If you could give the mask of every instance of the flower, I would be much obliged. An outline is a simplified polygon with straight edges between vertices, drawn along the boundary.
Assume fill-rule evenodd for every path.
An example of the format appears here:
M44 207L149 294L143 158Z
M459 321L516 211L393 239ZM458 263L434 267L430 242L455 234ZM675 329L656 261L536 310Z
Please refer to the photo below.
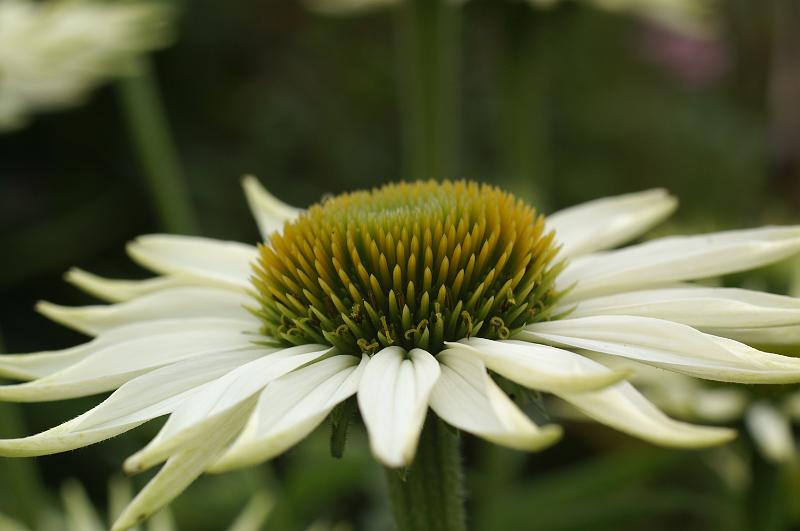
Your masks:
M63 484L60 491L64 511L41 510L39 525L33 529L68 531L104 531L107 526L92 503L82 484L75 480L69 480ZM273 502L272 497L264 490L258 490L229 529L229 531L259 531L272 510ZM115 477L108 484L109 515L112 517L117 514L130 502L132 489L130 482L123 478ZM174 531L177 527L167 508L155 514L147 528L150 531ZM25 524L0 513L0 528L6 531L28 531L29 527Z
M137 59L143 53L166 45L170 39L170 11L165 5L152 2L128 1L118 2L55 0L40 2L29 0L0 0L0 131L18 128L26 124L31 114L80 104L92 89L111 78L135 72Z
M155 439L125 462L126 471L137 472L167 462L118 519L114 529L130 527L173 498L204 471L217 472L259 463L283 452L315 429L336 407L354 395L375 457L389 468L405 467L412 461L428 408L455 428L516 449L537 451L558 441L560 427L533 423L495 382L500 378L559 397L598 422L651 442L675 447L700 447L728 442L735 432L724 428L695 426L668 418L624 379L631 373L607 367L592 356L630 359L693 377L740 383L800 382L800 359L760 351L728 336L765 338L784 328L800 326L800 301L752 291L701 287L689 281L755 268L800 252L800 227L775 227L663 238L611 251L645 232L673 212L677 200L661 189L597 200L544 217L523 202L494 187L461 181L402 183L331 197L303 212L280 202L249 177L243 187L265 242L259 246L197 237L154 235L140 237L127 246L130 257L159 276L139 281L105 279L77 269L67 273L68 281L113 304L72 308L42 302L37 307L45 316L96 338L83 345L60 351L0 356L0 375L30 382L0 386L0 399L26 402L58 400L114 390L99 406L61 425L31 437L0 441L0 456L33 456L65 451L116 436L158 416L171 415Z

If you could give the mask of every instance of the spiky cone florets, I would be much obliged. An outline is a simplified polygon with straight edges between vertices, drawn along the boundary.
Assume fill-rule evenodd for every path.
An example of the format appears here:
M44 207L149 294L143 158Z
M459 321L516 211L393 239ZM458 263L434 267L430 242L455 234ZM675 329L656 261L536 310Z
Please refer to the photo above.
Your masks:
M436 354L446 342L474 336L504 340L527 324L551 318L550 310L559 295L553 284L562 265L554 261L558 250L542 216L522 201L494 187L467 182L428 182L390 184L376 189L340 195L318 203L260 247L253 278L260 307L254 310L263 321L263 334L287 344L329 343L345 353L373 353L384 347L421 348Z

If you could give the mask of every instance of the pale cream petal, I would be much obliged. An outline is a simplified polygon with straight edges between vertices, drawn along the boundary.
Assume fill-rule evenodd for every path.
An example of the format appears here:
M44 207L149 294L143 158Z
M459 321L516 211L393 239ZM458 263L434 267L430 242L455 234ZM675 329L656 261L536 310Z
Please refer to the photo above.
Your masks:
M518 336L523 339L625 357L699 378L740 383L787 383L800 382L800 359L760 351L732 340L703 333L685 325L652 318L627 316L597 316L538 323L527 326Z
M545 391L585 391L598 389L617 383L630 374L626 371L614 371L583 356L569 351L550 346L515 340L493 340L482 338L471 338L453 342L447 342L447 346L452 349L465 351L478 356L489 369L511 380L530 388Z
M216 240L207 238L159 234L138 237L127 245L128 254L138 263L157 273L185 277L204 284L246 291L250 289L251 265L257 257L256 247L237 242Z
M691 236L674 236L655 240L618 250L586 256L571 261L557 279L557 287L573 289L565 296L564 303L617 292L648 288L670 283L712 277L757 268L790 257L800 251L800 227L766 227L758 229L731 231Z
M136 497L115 522L111 531L122 531L140 523L156 511L169 503L181 493L214 462L227 445L238 433L252 409L254 400L246 400L233 407L227 414L215 416L212 422L208 423L205 430L197 437L187 440L167 462L158 473Z
M709 334L726 337L734 340L768 349L775 348L792 348L791 354L800 353L800 325L791 325L787 326L763 327L721 328L710 327L703 330Z
M556 239L562 246L561 256L574 257L618 246L636 238L669 216L677 206L677 200L664 189L654 189L646 191L598 199L562 210L547 217L547 227L556 231Z
M290 372L295 369L329 354L331 350L330 346L309 344L282 349L266 356L261 357L239 367L219 378L204 385L197 391L192 400L183 402L172 414L157 436L143 449L126 460L125 470L132 473L144 470L165 460L188 440L200 436L216 417L227 415L229 411L258 393L270 382Z
M125 384L99 405L74 419L41 433L24 438L0 440L0 455L10 457L28 457L62 452L90 445L126 432L149 420L172 412L181 404L192 397L203 384L263 355L260 349L203 356L182 361L152 371Z
M190 319L138 324L113 330L108 333L112 340L104 334L86 345L84 351L79 347L58 353L40 354L38 370L52 369L54 364L64 364L64 357L69 358L70 364L35 381L19 384L0 386L0 400L31 402L54 400L90 395L115 389L124 383L155 368L188 358L212 353L247 349L253 346L249 336L245 335L240 321L220 319ZM0 367L14 362L18 365L24 363L23 354L8 360L0 359ZM138 335L131 333L134 329L140 331Z
M723 444L735 438L735 431L723 428L696 426L669 418L643 396L629 382L622 382L610 388L586 393L555 393L561 398L573 405L589 417L601 423L623 432L653 443L666 446L686 448L697 448Z
M296 219L302 211L281 201L267 191L255 176L245 176L242 180L242 185L244 189L248 204L259 228L262 238L266 241L272 233L281 229L285 222Z
M673 288L663 288L626 292L582 300L576 303L560 305L551 312L556 315L570 310L568 318L573 318L604 315L625 315L657 318L681 323L698 328L736 329L741 328L773 327L800 324L800 299L792 297L736 288L712 288L695 286Z
M162 276L139 280L108 279L82 270L74 267L66 273L65 278L68 282L99 299L110 302L122 302L151 293L167 289L203 284L189 278L170 276Z
M775 463L788 463L795 459L795 444L790 422L788 417L776 410L772 405L765 401L759 401L751 406L746 413L745 422L750 434L764 458Z
M209 287L181 287L166 289L117 304L76 307L67 307L45 302L37 303L37 310L52 320L86 334L94 336L119 327L135 323L168 319L211 318L234 319L252 323L251 328L257 329L260 321L244 307L255 301L243 294L228 290Z
M304 438L323 421L335 406L355 394L369 358L363 354L360 364L357 357L345 355L337 355L311 364L290 373L268 384L259 398L258 404L246 427L229 449L211 469L214 473L241 467L254 465L277 456Z
M414 457L427 411L429 396L440 373L439 364L432 355L420 349L414 349L408 352L399 347L387 347L375 354L368 363L358 389L358 404L368 432L373 454L387 467L396 468L408 465Z
M520 450L536 451L554 444L561 436L561 430L558 426L550 425L541 428L532 422L505 394L489 376L483 363L478 357L463 350L449 349L439 353L436 360L440 363L441 374L434 387L430 397L430 406L437 415L449 424L495 443Z

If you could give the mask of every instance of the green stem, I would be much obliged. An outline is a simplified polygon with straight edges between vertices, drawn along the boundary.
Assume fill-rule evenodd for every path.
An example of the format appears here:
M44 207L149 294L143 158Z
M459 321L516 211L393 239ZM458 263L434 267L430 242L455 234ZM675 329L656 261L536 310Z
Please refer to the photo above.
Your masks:
M458 101L456 89L457 85L459 29L459 9L451 0L408 0L400 3L398 21L398 34L400 61L400 92L402 104L402 118L404 134L405 177L409 179L452 178L456 172L455 162L457 149L456 120Z
M505 36L506 40L505 65L503 74L504 92L501 100L503 107L503 136L501 142L504 167L511 191L542 209L546 208L548 190L547 186L550 179L548 115L548 40L542 32L545 28L541 17L551 18L550 14L544 15L522 2L517 2L506 7Z
M166 231L175 233L194 234L198 233L196 222L183 173L160 96L152 66L145 58L140 65L141 75L122 79L118 84L120 100L129 135L142 169L160 221Z
M437 418L429 418L421 436L416 456L411 467L403 471L386 469L386 473L390 498L398 531L462 531L466 529L460 455L458 435Z

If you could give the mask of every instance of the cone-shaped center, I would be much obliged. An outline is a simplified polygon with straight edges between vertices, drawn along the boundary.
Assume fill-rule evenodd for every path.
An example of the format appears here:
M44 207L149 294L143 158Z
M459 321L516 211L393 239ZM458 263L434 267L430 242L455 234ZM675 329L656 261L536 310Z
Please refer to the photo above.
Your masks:
M401 183L337 196L316 204L261 246L252 281L258 292L258 315L263 321L263 334L282 344L328 343L347 353L373 353L386 346L419 347L435 354L443 348L443 343L473 336L495 339L505 339L528 323L545 320L557 296L553 283L560 267L552 263L557 252L552 233L545 233L544 218L524 202L494 187L461 181Z

